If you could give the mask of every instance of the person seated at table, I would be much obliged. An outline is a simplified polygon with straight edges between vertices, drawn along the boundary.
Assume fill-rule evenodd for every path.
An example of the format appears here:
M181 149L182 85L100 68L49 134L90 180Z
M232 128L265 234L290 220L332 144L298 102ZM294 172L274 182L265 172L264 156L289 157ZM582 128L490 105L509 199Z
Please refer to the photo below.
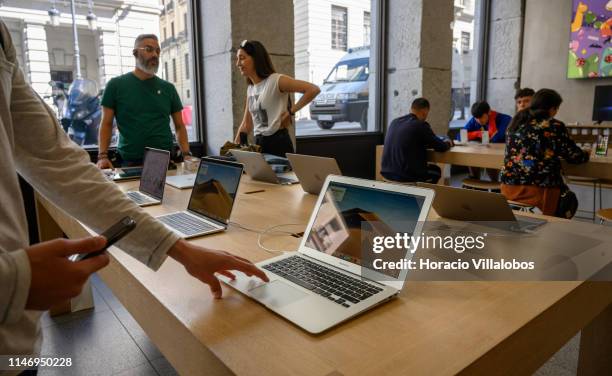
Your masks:
M532 99L535 93L534 89L528 88L522 88L517 91L514 97L516 105L517 113L525 109L529 108Z
M480 141L482 138L482 132L487 131L489 135L489 141L492 143L504 143L506 129L513 118L508 115L494 111L486 101L481 101L473 104L471 108L472 117L464 127L468 132L468 140L473 141ZM498 181L499 171L495 169L485 169L491 181ZM469 167L470 178L476 179L480 179L481 169L477 168Z
M580 149L570 137L564 123L554 118L557 113L562 102L562 98L556 91L549 89L542 89L535 94L529 108L518 113L508 128L504 162L501 175L501 192L509 200L516 201L538 207L546 215L553 215L562 217L571 218L574 213L568 213L560 204L562 196L567 198L568 188L564 183L561 174L561 158L570 163L576 164L588 162L589 158L589 153Z
M402 182L424 182L437 183L441 176L441 169L436 165L427 163L426 149L431 148L440 152L448 151L452 144L450 140L444 141L433 133L430 125L426 122L430 109L430 102L424 98L417 98L412 103L409 114L395 119L391 122L385 138L381 169L381 174L387 179Z

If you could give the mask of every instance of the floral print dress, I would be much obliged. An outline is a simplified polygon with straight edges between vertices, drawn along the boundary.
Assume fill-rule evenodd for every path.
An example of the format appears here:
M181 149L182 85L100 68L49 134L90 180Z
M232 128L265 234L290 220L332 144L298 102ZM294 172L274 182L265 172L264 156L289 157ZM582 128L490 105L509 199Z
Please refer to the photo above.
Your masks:
M561 157L568 162L577 164L587 162L589 158L589 154L580 149L570 137L564 123L555 119L538 120L533 119L528 123L520 125L513 131L508 131L506 138L506 143L504 165L501 172L501 183L508 185L529 185L541 187L560 187L564 185L561 172Z

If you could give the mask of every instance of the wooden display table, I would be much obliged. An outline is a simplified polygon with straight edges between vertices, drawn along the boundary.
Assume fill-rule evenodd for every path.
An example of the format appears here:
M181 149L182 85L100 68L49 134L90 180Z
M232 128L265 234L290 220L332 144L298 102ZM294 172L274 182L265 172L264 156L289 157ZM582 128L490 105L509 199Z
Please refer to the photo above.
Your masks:
M310 335L230 288L223 286L224 299L214 300L207 286L190 276L180 264L169 258L156 273L116 248L110 248L111 264L98 273L178 372L185 375L382 375L531 374L583 327L580 374L610 374L612 370L612 283L550 282L408 282L400 297L319 336ZM245 176L240 193L265 188L265 192L238 196L232 220L246 227L261 229L284 223L306 224L317 197L305 194L299 185L281 186L252 182ZM206 247L224 249L256 262L275 256L257 247L257 234L231 224L227 232L194 239L193 243ZM163 205L144 208L154 215L185 209L191 191L166 187ZM69 237L81 237L90 233L85 227L41 197L40 202ZM300 240L289 236L263 238L267 248L294 250ZM137 187L138 181L119 184L122 190ZM462 156L456 149L446 156Z

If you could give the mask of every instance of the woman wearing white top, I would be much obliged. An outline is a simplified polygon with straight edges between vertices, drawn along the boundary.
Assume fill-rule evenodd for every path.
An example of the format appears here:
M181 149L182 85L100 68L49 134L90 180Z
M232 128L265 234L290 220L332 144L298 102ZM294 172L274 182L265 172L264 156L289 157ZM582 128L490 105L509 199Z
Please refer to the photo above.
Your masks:
M319 94L320 90L316 85L281 74L276 73L268 53L265 48L260 42L246 40L241 43L237 53L236 65L240 71L241 75L245 76L248 84L247 97L243 119L235 139L236 144L240 142L240 133L247 133L254 132L256 144L261 146L263 152L284 157L286 153L294 153L293 145L287 128L291 125L294 114L309 103ZM303 94L298 103L292 104L289 94L298 92Z

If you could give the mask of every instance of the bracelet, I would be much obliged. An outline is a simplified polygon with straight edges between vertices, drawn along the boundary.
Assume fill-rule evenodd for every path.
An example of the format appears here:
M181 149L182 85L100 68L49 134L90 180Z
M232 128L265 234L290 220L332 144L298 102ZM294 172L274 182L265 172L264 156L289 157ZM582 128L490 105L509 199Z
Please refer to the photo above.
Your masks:
M97 157L99 159L108 159L108 153L106 152L102 152L104 153L99 153Z

